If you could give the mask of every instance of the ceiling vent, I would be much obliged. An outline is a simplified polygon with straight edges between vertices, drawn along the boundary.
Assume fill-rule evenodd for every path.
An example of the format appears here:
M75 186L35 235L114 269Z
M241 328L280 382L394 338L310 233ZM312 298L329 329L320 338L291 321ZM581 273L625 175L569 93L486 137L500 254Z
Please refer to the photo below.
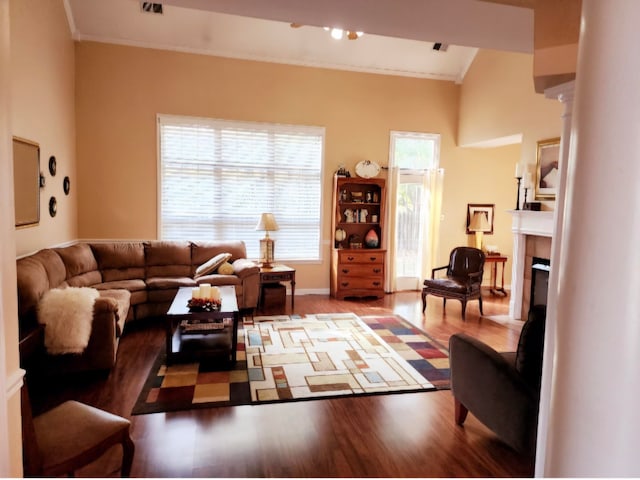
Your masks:
M433 50L437 51L446 52L448 48L449 45L445 43L437 42L435 44L434 42Z
M163 12L163 5L160 3L148 2L145 1L141 2L141 8L142 12L157 14L162 14Z

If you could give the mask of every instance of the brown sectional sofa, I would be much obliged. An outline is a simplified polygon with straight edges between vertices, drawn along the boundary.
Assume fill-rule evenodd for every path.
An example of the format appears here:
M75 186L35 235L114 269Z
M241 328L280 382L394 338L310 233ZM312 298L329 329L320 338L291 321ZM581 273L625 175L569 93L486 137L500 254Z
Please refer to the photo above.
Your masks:
M245 242L132 241L128 242L102 242L78 243L68 247L45 249L17 261L18 300L21 348L30 351L43 350L41 335L36 335L40 330L37 319L37 305L44 293L50 289L68 286L96 288L101 293L94 305L92 331L88 346L82 354L48 355L42 365L47 371L59 373L74 371L111 369L115 361L118 343L127 322L144 318L164 316L179 287L209 283L216 286L234 285L240 310L250 311L257 306L259 291L259 266L246 258ZM234 275L221 275L216 273L194 278L196 268L219 253L231 253L230 263L234 266Z

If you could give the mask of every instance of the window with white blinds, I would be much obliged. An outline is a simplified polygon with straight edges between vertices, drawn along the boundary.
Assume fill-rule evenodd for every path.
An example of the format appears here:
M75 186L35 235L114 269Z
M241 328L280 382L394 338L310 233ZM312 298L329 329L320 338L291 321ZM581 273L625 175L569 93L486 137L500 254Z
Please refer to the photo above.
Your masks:
M166 240L203 240L212 241L245 240L248 258L259 258L259 239L264 237L264 232L255 230L262 212L273 212L280 230L269 234L275 241L275 260L320 261L321 217L321 189L324 128L303 126L239 122L213 119L159 115L159 238Z

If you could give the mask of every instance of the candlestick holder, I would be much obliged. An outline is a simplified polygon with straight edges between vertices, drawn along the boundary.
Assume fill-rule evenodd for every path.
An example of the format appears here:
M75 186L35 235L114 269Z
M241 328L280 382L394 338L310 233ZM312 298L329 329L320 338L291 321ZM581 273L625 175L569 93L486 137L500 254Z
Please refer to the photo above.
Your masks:
M521 175L520 177L516 177L517 181L517 195L516 206L515 210L520 210L520 187L522 179Z
M524 210L528 210L528 204L527 199L528 191L528 187L525 186L524 189L524 199L522 209ZM525 184L526 186L526 183Z

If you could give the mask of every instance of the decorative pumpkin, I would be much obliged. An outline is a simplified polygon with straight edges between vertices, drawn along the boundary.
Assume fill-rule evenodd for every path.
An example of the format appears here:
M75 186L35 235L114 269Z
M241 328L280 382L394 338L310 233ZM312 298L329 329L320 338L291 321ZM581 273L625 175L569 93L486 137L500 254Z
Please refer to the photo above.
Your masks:
M227 262L224 262L218 269L218 273L224 275L231 275L234 273L234 269L233 265Z

